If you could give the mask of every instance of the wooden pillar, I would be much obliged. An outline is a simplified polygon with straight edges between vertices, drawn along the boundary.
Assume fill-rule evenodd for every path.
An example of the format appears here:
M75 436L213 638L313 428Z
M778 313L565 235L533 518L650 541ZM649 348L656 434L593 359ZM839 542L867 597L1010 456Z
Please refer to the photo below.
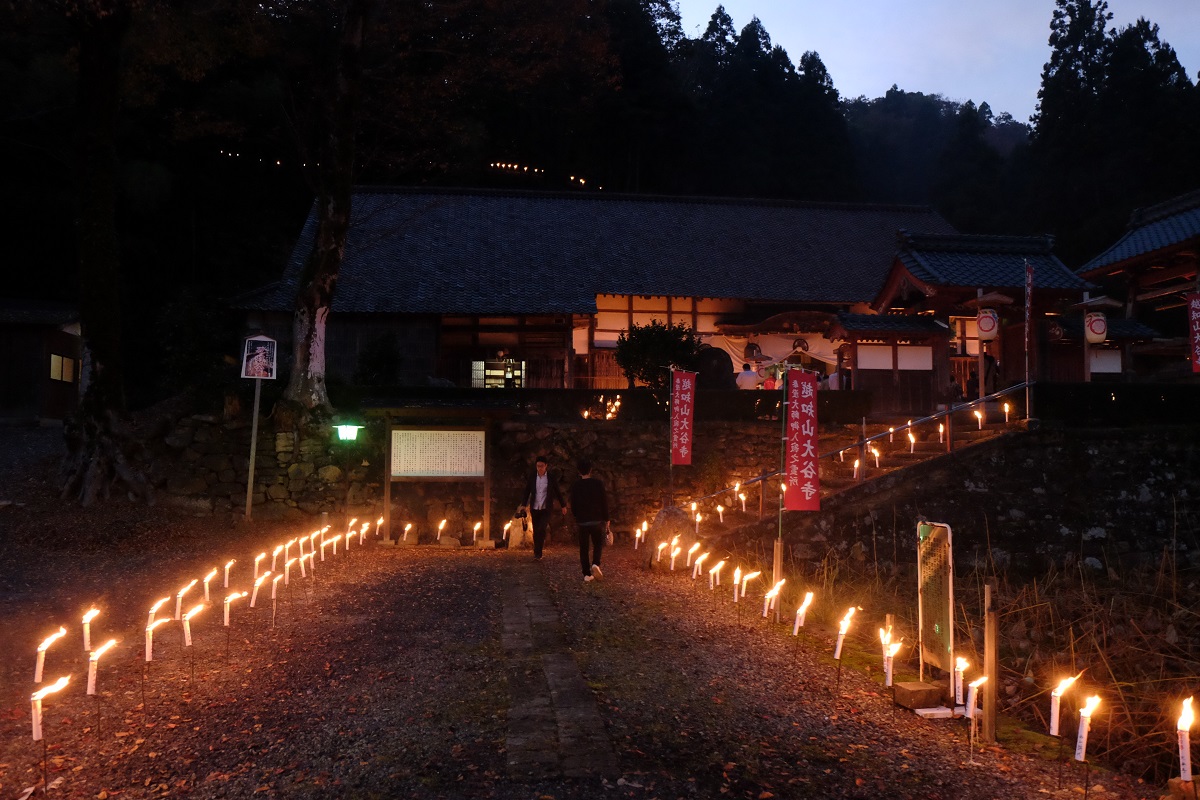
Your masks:
M996 739L997 691L999 687L998 652L998 612L995 606L997 589L997 581L993 578L985 583L984 609L985 613L984 671L988 679L983 685L983 716L981 738L982 742L993 743Z

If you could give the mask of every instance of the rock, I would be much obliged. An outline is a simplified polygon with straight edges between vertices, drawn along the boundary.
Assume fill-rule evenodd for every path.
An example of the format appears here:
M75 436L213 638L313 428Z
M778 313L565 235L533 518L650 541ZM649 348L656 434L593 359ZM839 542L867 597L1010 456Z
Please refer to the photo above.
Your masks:
M281 484L274 484L266 489L267 496L272 500L282 500L288 498L289 494L288 489Z
M302 480L312 475L315 471L315 467L312 463L306 462L298 462L290 465L287 469L287 475L290 480Z
M335 483L341 480L342 476L342 470L335 466L329 465L321 468L317 471L317 475L320 480L326 483Z

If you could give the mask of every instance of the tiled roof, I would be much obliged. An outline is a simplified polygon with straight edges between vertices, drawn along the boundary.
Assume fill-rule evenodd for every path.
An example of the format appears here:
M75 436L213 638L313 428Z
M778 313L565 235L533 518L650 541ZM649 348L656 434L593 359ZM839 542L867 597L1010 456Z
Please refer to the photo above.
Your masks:
M1034 286L1040 289L1087 289L1090 285L1070 271L1052 252L1054 238L1047 236L1025 237L1007 236L933 235L903 233L897 257L915 278L930 285L975 288L981 287L1023 289L1025 282L1025 266L1027 262L1034 267Z
M854 314L842 312L837 314L837 323L848 332L858 332L865 333L878 332L922 334L935 333L949 334L949 330L945 325L940 324L931 317L912 315L886 315Z
M1153 206L1133 211L1127 231L1116 243L1080 268L1079 273L1086 274L1149 253L1194 239L1200 239L1200 189Z
M50 301L5 299L0 297L0 324L21 325L41 325L58 326L77 321L79 317L78 310L72 305Z
M357 190L353 199L353 219L333 306L333 312L444 313L490 314L594 312L597 293L710 297L772 302L843 303L870 300L884 279L894 255L896 232L903 228L946 234L955 232L943 218L925 207L799 203L727 199L382 188ZM311 211L281 281L237 300L241 308L289 310L292 306L297 280L315 231L315 217Z

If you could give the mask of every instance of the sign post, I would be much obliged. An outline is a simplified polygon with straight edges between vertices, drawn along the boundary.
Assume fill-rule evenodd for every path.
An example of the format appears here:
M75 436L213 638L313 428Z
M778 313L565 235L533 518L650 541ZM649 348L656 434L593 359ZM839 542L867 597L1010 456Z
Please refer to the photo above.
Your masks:
M252 501L255 469L257 437L260 405L261 385L263 379L275 379L277 372L277 341L267 336L260 335L247 338L244 343L241 377L254 379L255 383L250 452L245 507L245 520L252 520Z
M691 465L693 448L694 414L694 404L697 373L672 369L671 374L670 441L671 457L669 463L669 491L672 495L673 503L673 466L678 465Z

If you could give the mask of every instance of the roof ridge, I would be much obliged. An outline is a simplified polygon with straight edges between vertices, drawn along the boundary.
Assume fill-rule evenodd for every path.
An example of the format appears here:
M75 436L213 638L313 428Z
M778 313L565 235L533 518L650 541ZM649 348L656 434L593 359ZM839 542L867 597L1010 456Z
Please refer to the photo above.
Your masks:
M1044 254L1052 253L1055 239L1052 234L1023 235L965 234L939 234L913 233L901 228L898 235L900 247L918 250L951 251L967 249L973 251L1009 253L1033 252Z
M398 186L388 185L358 185L353 188L353 194L445 195L449 196L512 197L550 199L583 199L610 202L665 202L677 204L714 205L739 205L743 206L848 210L864 211L869 210L917 213L937 213L933 206L917 204L879 203L857 203L841 201L792 200L775 198L746 198L722 196L648 194L637 194L617 192L584 192L564 190L538 190L453 187Z
M1151 206L1135 209L1131 214L1127 229L1131 230L1142 226L1200 206L1200 188Z

